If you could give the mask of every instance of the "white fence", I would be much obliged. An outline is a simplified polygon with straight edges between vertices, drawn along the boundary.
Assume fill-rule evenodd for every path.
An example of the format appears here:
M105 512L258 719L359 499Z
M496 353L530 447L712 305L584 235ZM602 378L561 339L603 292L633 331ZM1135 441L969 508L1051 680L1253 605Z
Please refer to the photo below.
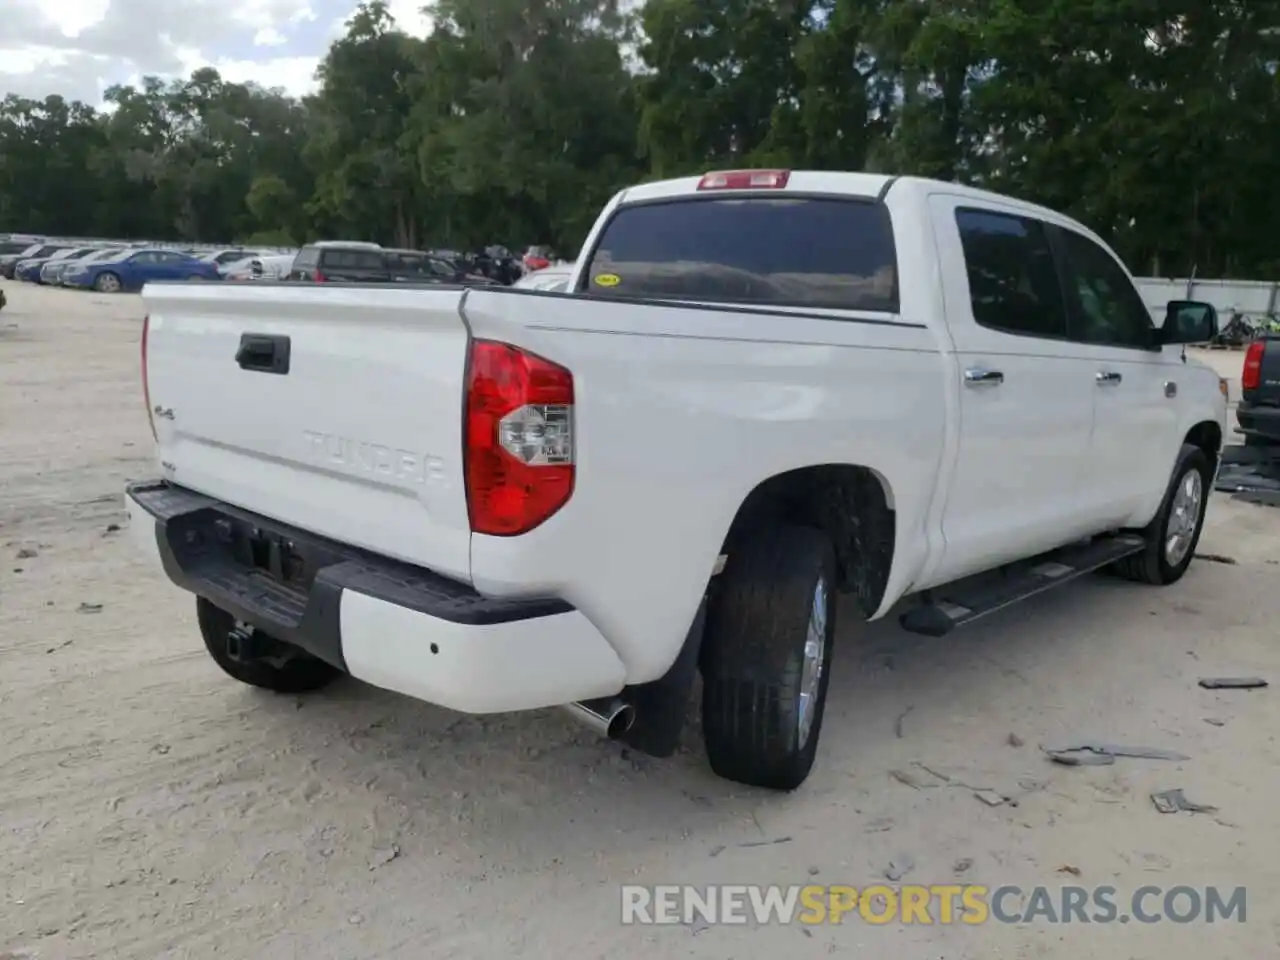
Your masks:
M1250 320L1257 321L1280 310L1280 281L1206 280L1186 278L1135 278L1138 289L1157 323L1163 323L1167 303L1172 300L1195 300L1212 304L1218 312L1224 324L1233 309Z

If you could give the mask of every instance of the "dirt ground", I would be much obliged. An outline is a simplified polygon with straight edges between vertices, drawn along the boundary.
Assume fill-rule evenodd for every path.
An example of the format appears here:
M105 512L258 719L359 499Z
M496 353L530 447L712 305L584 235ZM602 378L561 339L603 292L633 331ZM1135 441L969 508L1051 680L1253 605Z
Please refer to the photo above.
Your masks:
M150 474L150 438L137 381L141 300L9 285L0 325L0 957L79 958L485 958L490 956L643 958L892 957L904 960L1168 960L1275 956L1280 945L1280 690L1212 692L1196 686L1201 676L1260 675L1280 682L1280 512L1214 497L1200 550L1236 562L1195 562L1184 581L1166 591L1092 577L938 641L907 635L891 621L841 631L819 764L806 787L789 797L739 788L711 776L694 726L676 759L652 762L599 740L558 713L469 718L347 681L308 699L264 694L225 679L203 652L191 600L136 559L120 532L123 483ZM1142 885L1248 887L1245 923L872 926L853 916L840 926L621 926L619 883L874 883L906 857L915 862L904 882L1116 887L1121 902ZM1167 748L1190 756L1186 762L1120 759L1111 766L1068 768L1049 763L1039 748L1081 739ZM1148 794L1174 786L1218 813L1157 813ZM1014 798L995 807L974 798L977 787ZM1237 376L1240 353L1210 357Z

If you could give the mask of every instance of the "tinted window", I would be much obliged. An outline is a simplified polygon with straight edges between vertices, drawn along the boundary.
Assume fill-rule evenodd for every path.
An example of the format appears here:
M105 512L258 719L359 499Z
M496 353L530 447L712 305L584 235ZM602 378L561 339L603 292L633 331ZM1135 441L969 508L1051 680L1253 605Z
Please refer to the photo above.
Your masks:
M243 251L232 251L219 254L214 258L213 262L219 265L224 265L244 259L251 254Z
M986 211L960 209L956 214L965 260L973 315L977 324L1009 333L1045 337L1064 338L1067 333L1066 313L1055 262L1044 225L1037 220Z
M293 264L293 268L311 268L318 264L320 252L318 248L302 248L295 257Z
M1072 338L1086 343L1146 348L1151 344L1152 319L1144 303L1121 266L1105 249L1086 237L1069 230L1060 230L1070 292L1076 309Z
M31 255L34 258L45 257L49 257L58 252L67 248L54 245L46 245L41 247Z
M332 269L341 269L371 271L384 271L387 269L382 252L372 251L331 249L323 251L321 261L323 265Z
M622 207L607 224L587 269L586 291L593 295L668 298L727 303L747 303L896 312L896 263L891 225L884 206L870 201L796 197L786 198L747 198L690 200Z

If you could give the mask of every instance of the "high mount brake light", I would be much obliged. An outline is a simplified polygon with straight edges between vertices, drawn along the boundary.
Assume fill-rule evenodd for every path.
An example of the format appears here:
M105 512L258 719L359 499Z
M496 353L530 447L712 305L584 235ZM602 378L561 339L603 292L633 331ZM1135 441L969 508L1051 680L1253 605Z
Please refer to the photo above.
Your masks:
M141 375L144 398L149 424L154 441L158 442L158 436L156 430L149 392L148 363L149 315L145 315L141 338Z
M537 527L561 508L571 496L575 478L573 420L574 394L572 373L559 365L509 344L478 339L471 344L467 375L465 434L465 483L471 531L496 536L516 536Z
M1265 349L1265 342L1260 340L1250 342L1245 355L1241 379L1242 390L1253 390L1258 388L1261 382L1261 366Z
M781 189L786 187L791 172L787 170L736 170L734 171L710 172L704 175L696 188L701 191L712 190Z

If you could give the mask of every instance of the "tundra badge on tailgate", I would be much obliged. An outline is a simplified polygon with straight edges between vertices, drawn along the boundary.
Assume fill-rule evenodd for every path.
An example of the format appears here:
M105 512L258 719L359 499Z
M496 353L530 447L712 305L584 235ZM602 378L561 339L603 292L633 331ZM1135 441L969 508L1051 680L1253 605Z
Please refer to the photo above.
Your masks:
M303 430L303 438L312 460L343 472L379 477L403 483L424 484L441 482L444 476L444 464L442 459L427 454L312 430Z

